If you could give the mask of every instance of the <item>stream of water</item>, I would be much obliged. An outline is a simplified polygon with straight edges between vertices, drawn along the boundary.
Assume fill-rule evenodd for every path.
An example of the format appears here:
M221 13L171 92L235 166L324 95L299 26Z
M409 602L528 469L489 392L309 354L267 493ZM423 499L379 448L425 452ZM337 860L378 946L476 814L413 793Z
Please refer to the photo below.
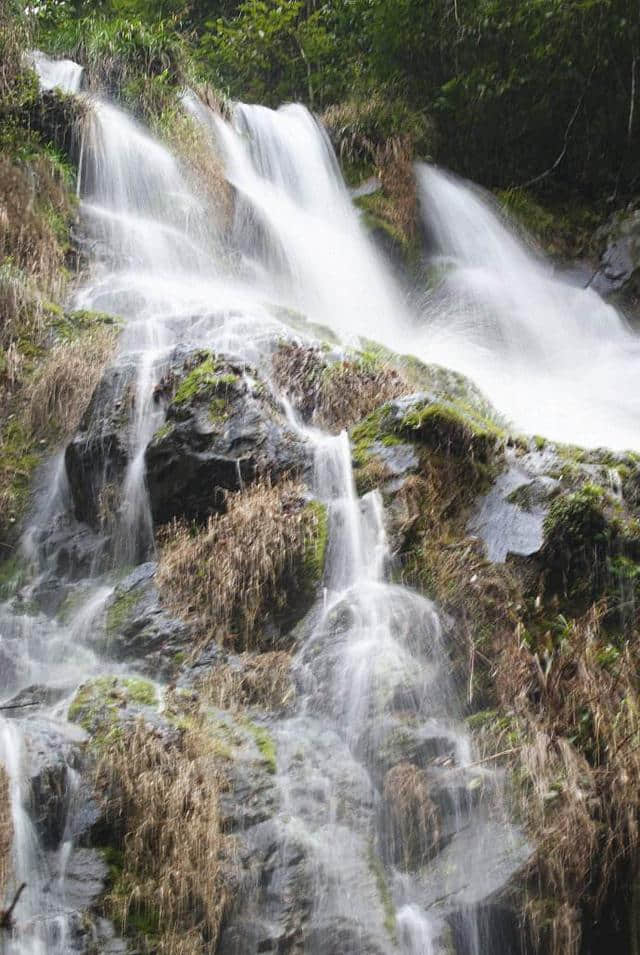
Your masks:
M72 753L79 732L65 720L67 705L80 681L115 667L92 650L94 631L101 629L116 570L148 558L153 549L153 525L145 482L144 452L165 413L153 394L177 349L203 345L255 365L268 380L273 343L292 332L279 316L292 308L350 341L365 336L468 372L520 427L588 443L629 444L640 408L613 386L637 354L637 343L615 312L593 294L563 287L527 252L472 190L429 168L418 169L424 212L445 278L416 315L359 222L325 133L304 107L237 106L227 123L188 93L183 101L222 157L237 199L232 227L226 231L190 187L177 159L127 114L104 100L92 99L84 128L79 177L82 229L93 259L90 276L75 293L74 305L115 313L126 319L115 362L133 370L135 403L109 562L95 541L96 559L75 567L61 530L72 518L63 457L52 462L22 545L32 576L18 597L0 607L0 651L6 659L5 700L36 685L39 708L19 710L0 724L0 756L10 777L14 833L14 870L9 899L21 881L27 883L11 938L0 940L5 955L45 955L84 951L77 940L82 897L73 840L76 773L71 756L64 765L66 815L48 843L34 822L30 789L39 752ZM306 951L320 955L437 954L453 943L457 955L501 955L510 951L486 903L521 865L529 849L504 816L499 773L475 764L448 658L445 627L433 603L390 581L391 557L380 494L356 495L348 438L307 429L291 420L314 454L314 494L327 505L331 522L323 599L310 615L293 665L301 692L294 713L273 721L279 800L273 821L283 861L299 846L308 893ZM409 725L409 743L425 754L432 813L425 813L411 844L394 817L394 802L404 782L385 761L387 740ZM256 952L246 927L269 923L274 905L296 889L284 877L267 893L258 885L223 944L225 955ZM35 56L44 87L78 91L82 79L77 69ZM587 371L597 360L599 385L587 393ZM56 616L61 598L74 593L71 613ZM38 610L29 607L30 594L38 592Z

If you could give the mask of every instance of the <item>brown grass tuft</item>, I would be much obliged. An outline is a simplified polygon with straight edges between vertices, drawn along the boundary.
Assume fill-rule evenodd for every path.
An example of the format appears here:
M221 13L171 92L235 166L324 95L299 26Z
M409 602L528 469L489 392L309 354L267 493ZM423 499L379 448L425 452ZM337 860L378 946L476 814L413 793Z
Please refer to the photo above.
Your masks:
M53 162L46 156L35 158L27 164L17 164L5 156L0 156L0 261L9 259L15 271L37 281L40 290L51 298L58 296L64 286L64 244L61 240L61 232L72 213L72 200L64 176ZM3 342L7 342L11 329L11 314L4 313L0 332Z
M8 775L4 767L0 764L0 896L1 898L10 873L11 859L11 853L13 833Z
M321 427L337 432L355 425L383 403L412 391L398 371L378 359L359 354L329 364L319 348L286 342L281 344L273 359L274 375L278 384L287 391L303 417Z
M274 487L264 483L255 484L246 490L228 496L226 514L212 516L204 528L198 529L184 522L173 522L162 535L158 578L160 590L172 610L194 619L200 634L200 647L216 639L226 645L250 649L259 643L259 624L291 606L310 583L305 577L310 569L309 560L313 561L314 538L319 528L320 517L313 506L305 504L301 487L289 480Z
M160 731L140 722L114 738L100 761L97 772L99 789L104 793L107 815L122 834L122 870L106 901L109 914L122 922L125 931L153 936L154 950L161 955L201 955L214 949L224 914L231 900L231 840L222 833L218 804L219 792L224 785L210 736L194 723L168 740Z
M531 935L540 948L555 955L577 955L581 944L581 913L586 906L596 915L640 848L640 652L630 642L620 649L612 645L601 624L607 607L595 604L584 617L574 621L562 618L564 631L556 641L531 647L531 639L523 627L518 630L518 638L503 647L494 671L497 696L502 711L511 713L510 738L519 740L511 763L521 784L522 811L539 849L532 871L533 894L526 911ZM552 897L556 903L551 911L539 900Z
M29 384L26 397L29 404L29 425L34 435L43 436L51 433L52 426L63 436L68 436L75 430L115 346L115 330L97 326L79 340L55 344L48 353L36 376Z
M423 865L437 849L440 838L438 811L429 794L429 787L424 774L418 767L409 763L400 763L391 769L385 776L383 792L386 820L386 836L393 861L402 868L409 870Z
M284 651L272 651L259 654L243 654L234 662L215 667L200 685L200 689L213 704L222 709L242 709L253 705L264 709L280 709L291 705L295 698L295 690L291 675L291 655Z

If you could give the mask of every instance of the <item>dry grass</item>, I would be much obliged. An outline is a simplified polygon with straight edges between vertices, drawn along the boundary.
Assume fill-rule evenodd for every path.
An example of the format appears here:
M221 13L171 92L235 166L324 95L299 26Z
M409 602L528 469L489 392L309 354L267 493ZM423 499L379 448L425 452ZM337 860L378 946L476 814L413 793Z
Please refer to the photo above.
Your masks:
M58 232L69 219L73 208L68 186L62 173L47 156L31 159L28 164L17 164L5 156L0 156L0 260L9 259L15 268L23 271L26 276L37 279L40 290L55 299L64 286L63 270L65 249ZM6 339L7 315L3 319L2 334Z
M141 721L117 737L106 750L98 766L98 785L104 795L108 817L122 833L122 870L106 901L110 916L120 920L126 932L146 935L145 942L157 955L203 955L214 950L220 927L232 893L232 842L222 831L218 805L219 793L224 784L217 765L215 749L206 730L193 724L170 740Z
M582 619L566 621L565 631L555 645L531 651L521 630L519 640L503 649L495 673L499 703L513 712L522 742L514 763L523 784L523 810L539 846L535 868L538 896L554 898L559 904L551 916L535 897L528 909L533 934L554 955L573 955L580 950L580 910L588 904L596 914L640 846L640 655L636 646L628 642L620 651L613 648L602 628L605 605L594 605Z
M486 664L496 645L506 645L511 638L517 625L520 594L516 579L507 567L494 564L486 558L482 544L476 539L465 536L472 488L464 461L460 463L440 455L430 454L420 474L407 477L396 497L392 514L394 532L401 541L405 553L403 575L408 584L418 586L443 606L456 620L454 636L459 643L454 659L459 669L459 679L465 681L464 692L470 706L485 690Z
M416 151L425 153L433 139L433 132L428 121L423 114L408 111L405 105L387 99L380 93L364 101L352 100L333 106L326 110L322 117L342 161L357 168L370 167L382 181L383 193L380 211L385 219L398 230L409 242L415 237L418 218L418 207L415 179L412 166Z
M175 522L166 529L162 539L158 576L160 590L172 610L187 616L196 623L203 645L215 639L225 645L250 649L260 642L259 626L291 604L308 583L304 578L319 527L320 518L315 508L305 504L301 487L289 480L274 487L261 482L241 492L228 496L226 514L212 516L204 528L198 529L184 522Z
M430 797L428 784L422 771L411 763L400 763L387 772L384 782L383 796L386 813L386 837L389 843L389 849L394 862L402 868L408 870L422 866L437 850L440 838L439 820L437 808Z
M317 348L286 342L280 346L273 359L274 375L279 386L287 391L295 405L304 418L325 429L337 432L355 425L383 403L412 391L398 371L378 359L361 354L328 364L321 350Z
M2 897L10 872L12 840L13 834L8 776L3 766L0 765L0 897Z
M375 164L377 173L382 183L384 196L390 201L385 205L385 217L390 224L399 230L409 242L415 238L418 226L418 201L415 175L413 169L413 145L408 137L395 137L387 142L376 154Z
M291 675L291 655L284 651L273 651L260 654L242 654L235 662L217 666L210 672L199 687L208 699L218 708L234 710L254 706L264 709L281 709L291 705L295 698L295 690Z
M76 428L115 346L115 329L97 326L78 340L56 344L49 351L34 379L29 384L26 395L29 407L29 423L32 433L37 436L51 435L52 426L63 437L70 435Z
M467 665L459 669L459 679L466 682L468 702L487 706L488 719L480 739L487 755L500 754L511 770L518 811L537 849L528 874L528 899L524 915L533 950L555 955L576 955L580 951L584 913L593 919L625 883L640 845L640 655L637 640L623 641L603 628L607 615L606 603L595 605L580 619L565 619L551 606L532 611L523 596L538 580L535 571L491 564L478 541L464 537L470 499L468 483L455 464L430 455L421 475L408 479L395 499L393 515L397 532L404 543L406 577L437 598L456 621L455 633L466 651Z

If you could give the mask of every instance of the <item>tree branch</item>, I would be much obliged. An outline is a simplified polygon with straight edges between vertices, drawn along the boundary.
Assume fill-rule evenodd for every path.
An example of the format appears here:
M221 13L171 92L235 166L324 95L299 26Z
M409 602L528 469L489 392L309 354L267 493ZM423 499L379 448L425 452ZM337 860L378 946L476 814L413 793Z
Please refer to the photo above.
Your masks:
M13 912L19 900L22 893L26 887L26 883L22 883L17 890L15 894L12 902L8 909L0 913L0 929L11 930L13 926Z

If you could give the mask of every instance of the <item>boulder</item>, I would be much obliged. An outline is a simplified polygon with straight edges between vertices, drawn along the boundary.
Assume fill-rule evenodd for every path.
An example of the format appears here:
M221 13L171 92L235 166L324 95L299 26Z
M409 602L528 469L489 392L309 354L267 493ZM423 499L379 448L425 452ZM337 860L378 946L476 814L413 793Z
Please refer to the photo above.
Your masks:
M304 444L291 430L263 384L257 381L252 370L246 366L221 359L209 352L198 352L186 359L172 382L172 394L168 405L165 424L158 430L147 448L145 456L148 488L153 518L159 524L178 516L201 520L224 509L225 492L239 490L262 475L276 481L281 476L301 473L306 463Z

